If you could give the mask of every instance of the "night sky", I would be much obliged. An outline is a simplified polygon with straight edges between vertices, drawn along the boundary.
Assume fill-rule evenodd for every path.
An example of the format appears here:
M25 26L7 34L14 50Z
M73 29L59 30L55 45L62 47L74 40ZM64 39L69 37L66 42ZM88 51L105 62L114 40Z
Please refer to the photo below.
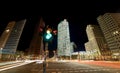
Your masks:
M22 34L20 40L18 47L18 50L22 50L24 51L28 48L29 48L30 43L33 35L35 25L39 23L40 17L42 17L45 22L46 25L50 25L51 26L55 29L57 29L57 27L58 23L64 19L67 19L69 23L70 31L71 42L73 42L77 45L77 49L75 51L85 50L84 47L84 43L88 41L86 33L86 26L89 24L93 24L98 25L96 19L99 15L102 15L107 12L120 12L120 4L114 0L115 1L108 0L109 2L100 1L92 2L91 3L87 2L74 4L71 3L65 4L65 2L61 8L60 4L56 4L52 6L49 6L50 4L46 7L42 8L40 5L40 8L36 6L37 7L36 9L32 8L31 8L24 10L20 13L17 12L21 11L19 9L12 11L15 13L14 11L16 11L17 14L9 13L9 12L6 14L0 14L0 35L1 35L6 26L9 21L14 21L12 20L18 21L23 19L27 19L27 21ZM33 13L30 11L34 11ZM28 13L30 14L27 14Z

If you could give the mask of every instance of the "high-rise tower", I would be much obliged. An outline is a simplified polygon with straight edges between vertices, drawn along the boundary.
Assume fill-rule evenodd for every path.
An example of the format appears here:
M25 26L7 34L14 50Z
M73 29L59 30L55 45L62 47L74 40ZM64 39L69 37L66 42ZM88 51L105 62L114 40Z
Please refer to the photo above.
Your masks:
M35 28L34 33L32 40L30 44L30 46L28 50L28 54L33 58L37 58L42 56L40 55L42 55L44 51L43 46L44 48L43 41L43 37L42 37L44 26L45 28L45 24L42 18L41 17L39 24L37 24Z
M70 43L71 45L70 40L69 27L68 21L65 19L59 23L58 26L58 37L57 41L58 39L57 50L58 56L71 56L71 48Z
M104 47L106 46L106 42L102 32L99 26L97 25L87 25L86 31L88 38L89 41L86 43L85 44L86 51L93 55L94 57L99 58L100 57L101 58L103 56L108 56L109 54L108 55L109 51L108 48Z
M2 47L1 50L2 55L2 59L5 60L9 59L9 58L12 54L16 54L14 53L16 52L20 37L22 33L24 26L26 22L26 18L25 20L22 20L15 23L16 22L10 22L6 28L5 32L3 32L1 39L3 38L4 40L1 41L4 43L1 47ZM9 34L6 34L7 33Z
M102 30L108 45L108 46L110 49L112 53L112 57L115 59L119 59L120 61L120 13L105 13L104 15L100 15L97 19L100 26Z
M5 30L2 34L0 38L0 49L2 50L4 47L10 35L13 28L15 24L15 21L11 21L13 22L9 22L6 28L5 29Z

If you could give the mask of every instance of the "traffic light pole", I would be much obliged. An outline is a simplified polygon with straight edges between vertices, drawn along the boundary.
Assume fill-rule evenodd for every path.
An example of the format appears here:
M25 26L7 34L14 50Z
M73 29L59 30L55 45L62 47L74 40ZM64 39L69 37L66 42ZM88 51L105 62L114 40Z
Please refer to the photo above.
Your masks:
M52 32L51 28L47 28L45 31L44 35L43 36L45 44L44 43L45 49L44 57L43 68L43 73L46 73L46 66L47 62L46 64L46 59L48 55L48 42L52 40L52 37L51 30Z
M47 53L48 47L48 42L46 42L45 45L45 51L44 56L43 69L43 73L46 73L46 63L47 65L46 60L48 53L47 55L48 51Z
M46 73L46 61L44 59L43 66L43 73Z

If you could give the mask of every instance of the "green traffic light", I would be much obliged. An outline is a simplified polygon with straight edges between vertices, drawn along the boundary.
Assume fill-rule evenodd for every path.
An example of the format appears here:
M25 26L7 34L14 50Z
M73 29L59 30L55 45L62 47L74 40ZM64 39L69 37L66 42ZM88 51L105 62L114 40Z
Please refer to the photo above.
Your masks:
M52 41L52 37L53 37L50 29L47 29L45 33L44 34L44 41L48 42Z
M49 33L46 35L46 39L50 39L52 36L53 35Z

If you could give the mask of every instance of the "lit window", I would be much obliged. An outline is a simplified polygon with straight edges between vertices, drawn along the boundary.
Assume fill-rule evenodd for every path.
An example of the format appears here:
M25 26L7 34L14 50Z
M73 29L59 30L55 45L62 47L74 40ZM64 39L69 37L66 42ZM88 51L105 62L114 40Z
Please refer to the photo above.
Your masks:
M11 30L7 29L6 32L9 32Z
M116 34L118 34L118 31L116 31Z
M3 48L0 49L1 51Z
M112 33L114 34L118 34L120 32L116 31L114 32Z

